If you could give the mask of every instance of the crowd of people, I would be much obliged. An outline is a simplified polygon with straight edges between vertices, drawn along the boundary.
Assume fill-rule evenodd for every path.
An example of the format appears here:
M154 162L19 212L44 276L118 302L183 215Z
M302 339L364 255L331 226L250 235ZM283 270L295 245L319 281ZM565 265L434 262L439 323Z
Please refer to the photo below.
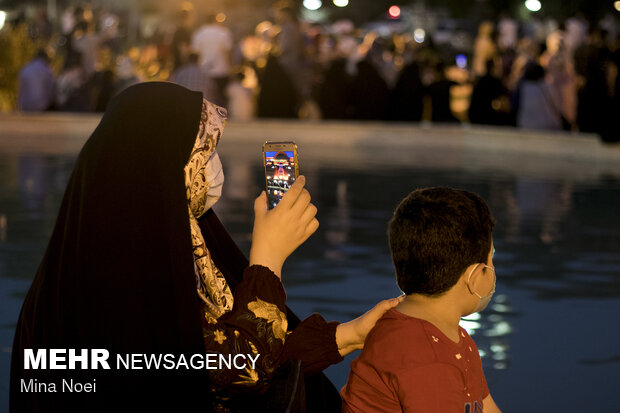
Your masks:
M548 130L567 130L598 133L606 140L619 140L619 127L612 114L620 113L619 74L620 50L617 31L610 31L600 22L590 22L578 17L545 25L545 30L532 31L507 16L496 22L482 21L471 48L447 59L445 50L434 43L431 34L421 41L412 34L394 32L388 35L357 28L349 21L339 21L330 25L300 21L290 3L275 3L272 21L262 21L251 34L230 31L226 15L217 12L202 17L187 1L179 10L174 27L155 34L140 47L123 44L118 35L119 17L109 12L93 13L92 9L79 7L66 10L61 19L62 39L55 44L57 68L53 69L43 49L21 70L19 80L19 109L27 110L103 111L111 97L131 84L148 80L170 80L202 93L210 100L229 109L231 119L246 120L256 117L452 122L466 122ZM51 29L38 29L39 35L52 33ZM457 105L464 98L466 105Z

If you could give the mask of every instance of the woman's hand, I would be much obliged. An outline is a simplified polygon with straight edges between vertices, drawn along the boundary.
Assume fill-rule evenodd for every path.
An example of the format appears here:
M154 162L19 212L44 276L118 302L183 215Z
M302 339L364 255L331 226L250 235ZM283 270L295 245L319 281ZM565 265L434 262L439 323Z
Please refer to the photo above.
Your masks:
M399 297L385 300L380 302L374 307L361 316L348 322L338 325L336 332L336 341L340 355L344 356L355 350L363 348L366 337L369 332L385 312L399 304L404 299L404 295Z
M250 265L261 265L269 268L280 278L282 266L287 257L316 231L319 225L318 221L315 217L318 209L310 202L311 196L305 188L305 176L299 176L296 181L289 189L275 208L268 210L266 193L262 192L255 201L254 206L255 216L250 255Z

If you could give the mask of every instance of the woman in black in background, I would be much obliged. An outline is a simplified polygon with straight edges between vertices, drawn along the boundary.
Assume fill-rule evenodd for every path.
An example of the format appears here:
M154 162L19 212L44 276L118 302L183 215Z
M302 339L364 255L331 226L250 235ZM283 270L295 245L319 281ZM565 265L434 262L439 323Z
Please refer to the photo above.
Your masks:
M285 307L285 293L279 278L284 259L317 229L316 212L301 177L276 208L268 212L264 192L255 200L255 221L249 262L242 254L210 208L219 196L224 176L215 150L226 119L226 111L202 99L202 95L170 83L144 83L129 88L112 100L101 121L81 151L66 190L50 243L24 302L16 330L12 354L10 412L215 411L340 411L340 395L320 371L362 345L367 331L396 300L385 300L360 318L344 324L328 323L318 313L301 322ZM195 354L260 354L256 366L245 370L155 369L128 370L117 368L116 354L181 354L188 358ZM25 370L23 349L53 349L107 349L110 353L110 370ZM62 380L96 384L96 393L62 393ZM56 383L57 392L24 392L23 383Z
M400 74L395 87L391 92L390 101L391 108L390 111L390 119L400 121L418 122L421 120L423 111L423 103L425 90L421 80L419 66L416 61L412 61L403 68Z
M430 94L432 106L431 121L436 122L456 123L460 121L453 115L450 105L451 97L450 91L452 87L457 85L457 83L447 78L445 71L445 64L443 61L439 61L435 66L436 77L435 81L428 86L428 93Z

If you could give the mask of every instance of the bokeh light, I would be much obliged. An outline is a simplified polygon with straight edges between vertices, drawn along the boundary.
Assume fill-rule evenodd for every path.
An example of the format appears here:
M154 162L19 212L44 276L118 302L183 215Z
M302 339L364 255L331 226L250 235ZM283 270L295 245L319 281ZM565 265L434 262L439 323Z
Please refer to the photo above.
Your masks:
M617 11L620 11L620 0L618 0L614 2L614 6Z
M349 4L349 0L333 0L333 4L338 7L345 7Z
M401 16L401 11L399 7L395 5L393 5L388 9L388 13L390 17L395 19Z
M525 3L525 7L529 10L533 12L537 12L537 11L541 10L542 6L541 2L538 0L526 0Z
M419 28L414 31L414 40L418 43L423 43L425 39L425 36L426 34L424 29Z
M467 58L466 56L462 54L458 54L456 57L456 65L461 69L466 69L467 67Z
M303 3L303 5L306 9L311 10L318 10L320 7L321 9L322 4L321 0L304 0Z
M0 11L0 30L2 29L5 23L6 19L6 12L2 11Z

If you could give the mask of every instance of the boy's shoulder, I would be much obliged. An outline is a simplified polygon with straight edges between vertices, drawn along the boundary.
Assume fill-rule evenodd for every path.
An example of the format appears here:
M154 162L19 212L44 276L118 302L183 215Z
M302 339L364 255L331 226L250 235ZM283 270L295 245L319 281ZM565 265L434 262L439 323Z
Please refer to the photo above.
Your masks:
M413 363L422 365L438 361L432 341L434 337L431 324L423 320L403 314L395 309L391 309L385 313L368 335L362 353L362 357L373 361L373 364L384 364L388 366L407 366L411 368Z

